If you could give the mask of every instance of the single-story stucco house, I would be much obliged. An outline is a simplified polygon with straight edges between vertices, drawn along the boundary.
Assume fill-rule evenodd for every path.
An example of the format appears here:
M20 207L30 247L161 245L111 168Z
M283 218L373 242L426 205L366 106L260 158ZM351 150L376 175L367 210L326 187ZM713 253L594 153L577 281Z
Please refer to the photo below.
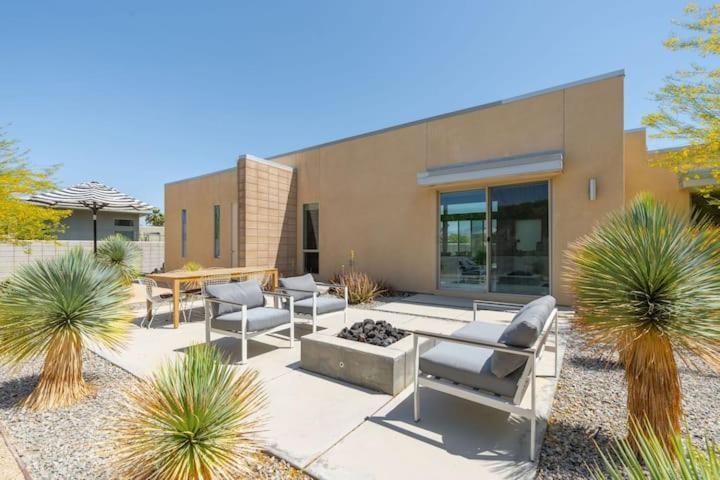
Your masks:
M624 71L618 71L545 90L415 121L266 158L243 155L228 169L169 183L165 187L166 267L172 270L191 260L209 266L276 265L284 275L311 271L323 280L349 265L352 250L357 268L402 290L518 302L550 292L563 304L573 303L563 277L567 246L592 229L608 213L623 206L639 192L649 191L680 210L691 209L692 185L683 184L672 171L651 166L648 159L663 152L647 151L645 129L624 130Z
M152 212L152 206L102 183L95 180L52 191L39 193L28 198L29 202L54 208L68 209L72 211L71 215L62 220L64 230L58 234L58 240L91 241L95 238L101 240L109 236L117 234L123 235L134 241L140 240L140 218Z

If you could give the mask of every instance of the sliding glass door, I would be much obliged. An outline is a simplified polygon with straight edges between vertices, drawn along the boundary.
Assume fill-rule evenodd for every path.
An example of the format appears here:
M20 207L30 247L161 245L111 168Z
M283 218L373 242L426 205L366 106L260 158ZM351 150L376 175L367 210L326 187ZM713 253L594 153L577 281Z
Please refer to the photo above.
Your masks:
M486 266L487 262L486 247L486 226L487 212L484 189L475 191L442 193L440 197L440 263L439 282L441 288L454 289L487 290Z
M497 187L489 189L492 204L491 219L493 225L490 248L491 252L491 276L490 291L494 292L536 295L543 295L549 293L549 232L548 183L542 183Z
M549 187L547 182L515 185L440 194L439 287L443 289L459 289L476 291L532 295L549 294Z

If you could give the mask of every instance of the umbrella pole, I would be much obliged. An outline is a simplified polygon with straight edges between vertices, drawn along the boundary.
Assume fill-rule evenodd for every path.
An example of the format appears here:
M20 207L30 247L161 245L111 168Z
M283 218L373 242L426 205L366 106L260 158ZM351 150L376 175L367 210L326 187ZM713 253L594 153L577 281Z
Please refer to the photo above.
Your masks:
M93 251L96 256L97 253L97 213L98 209L96 208L92 208L93 224Z

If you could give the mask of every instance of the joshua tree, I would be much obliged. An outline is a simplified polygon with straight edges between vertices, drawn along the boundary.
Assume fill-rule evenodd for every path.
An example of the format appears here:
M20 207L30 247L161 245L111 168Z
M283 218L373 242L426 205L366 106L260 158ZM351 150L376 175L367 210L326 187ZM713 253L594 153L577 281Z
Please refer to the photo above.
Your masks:
M147 381L140 382L128 389L122 407L123 417L113 419L111 434L114 466L122 478L135 479L155 479L190 480L220 478L245 478L250 472L248 468L260 446L257 436L263 421L262 411L266 403L266 397L257 378L257 371L246 370L239 374L212 346L203 344L194 346L181 358L165 364Z
M624 369L628 392L627 402L631 434L638 425L649 425L667 443L680 428L681 410L681 392L675 354L692 366L693 359L700 358L716 369L720 369L720 232L701 219L694 223L688 215L676 213L647 194L640 194L626 209L613 213L589 235L579 240L573 247L570 254L571 265L567 277L576 297L576 322L589 341L618 352Z
M37 262L21 268L5 283L0 295L0 357L13 365L41 355L45 356L38 383L33 392L24 400L23 405L33 409L60 407L70 405L78 401L92 390L82 377L82 355L85 344L89 341L111 349L120 348L125 338L133 315L128 303L129 294L112 269L98 264L92 255L80 249L74 249L68 253L45 262Z
M108 237L99 244L96 257L98 262L107 266L111 267L116 271L124 285L129 285L139 275L138 266L141 260L141 251L133 241L131 241L121 234L117 234Z

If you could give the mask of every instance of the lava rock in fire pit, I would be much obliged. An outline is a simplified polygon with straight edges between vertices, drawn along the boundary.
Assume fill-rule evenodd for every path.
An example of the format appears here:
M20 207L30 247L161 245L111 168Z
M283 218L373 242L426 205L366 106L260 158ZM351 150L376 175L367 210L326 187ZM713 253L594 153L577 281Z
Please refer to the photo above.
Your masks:
M345 328L337 335L340 338L386 347L409 335L406 331L395 328L388 322L381 320L376 322L371 319L366 319L362 322L356 322L350 328Z

